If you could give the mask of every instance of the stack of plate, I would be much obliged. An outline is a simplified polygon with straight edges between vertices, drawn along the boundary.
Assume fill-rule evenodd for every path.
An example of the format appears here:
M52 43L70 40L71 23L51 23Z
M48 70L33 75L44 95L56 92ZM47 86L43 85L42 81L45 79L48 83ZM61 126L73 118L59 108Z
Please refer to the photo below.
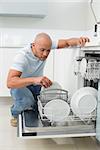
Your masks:
M83 87L76 91L72 97L71 102L70 101L71 108L74 114L82 119L91 117L91 115L96 108L97 104L97 90L91 87Z
M51 86L47 88L43 87L42 87L41 91L54 89L61 89L62 88L60 84L57 82L53 82Z
M60 124L65 122L66 121L68 116L70 113L70 107L68 103L65 101L68 99L66 99L68 95L65 94L67 94L66 92L68 91L62 90L62 89L61 85L59 83L55 82L53 82L53 83L50 87L46 88L43 87L41 90L41 94L40 92L42 103L43 101L43 113L44 113L43 115L52 123L56 123Z
M46 94L42 96L42 100L43 98L44 100L47 93L47 99L50 100L55 99L59 97L60 89L62 89L61 85L59 83L55 82L53 82L51 86L47 88L42 87L41 91L41 95L42 93ZM58 91L58 89L59 89L59 90Z
M47 103L44 107L44 115L52 122L62 122L66 121L67 118L70 112L70 107L67 102L63 101L65 100L58 99L54 99L56 100L52 100Z
M84 78L86 74L87 65L87 61L86 58L83 58L80 63L80 72L82 77Z

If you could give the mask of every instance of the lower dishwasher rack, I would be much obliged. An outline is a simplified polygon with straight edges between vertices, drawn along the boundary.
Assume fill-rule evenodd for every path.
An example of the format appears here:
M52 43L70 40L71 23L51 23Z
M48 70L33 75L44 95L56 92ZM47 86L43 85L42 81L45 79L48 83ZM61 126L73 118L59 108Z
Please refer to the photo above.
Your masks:
M53 125L48 122L42 121L40 116L37 114L32 110L28 110L23 112L21 113L23 114L19 114L18 121L18 127L17 129L18 137L22 138L31 139L40 139L53 138L70 137L79 137L92 136L96 136L96 132L95 125L96 124L95 120L87 121L82 121L76 118L74 121L71 120L66 123L66 125L60 125L53 124Z

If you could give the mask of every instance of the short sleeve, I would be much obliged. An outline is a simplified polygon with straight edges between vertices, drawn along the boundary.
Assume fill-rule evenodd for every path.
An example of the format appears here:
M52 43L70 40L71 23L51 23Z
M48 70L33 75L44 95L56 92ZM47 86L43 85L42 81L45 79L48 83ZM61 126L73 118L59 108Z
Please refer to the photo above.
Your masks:
M51 49L56 49L58 46L58 40L54 41L52 41L52 45Z
M24 54L20 54L22 53L19 54L18 53L14 59L12 66L11 65L10 69L14 69L19 71L22 72L24 71L27 64L27 61L25 57L24 58Z

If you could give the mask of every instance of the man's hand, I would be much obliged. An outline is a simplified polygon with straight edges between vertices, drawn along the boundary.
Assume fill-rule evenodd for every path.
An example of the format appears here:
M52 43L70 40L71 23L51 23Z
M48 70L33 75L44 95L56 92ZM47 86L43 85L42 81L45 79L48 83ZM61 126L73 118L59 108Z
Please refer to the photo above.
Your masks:
M67 40L67 45L70 46L78 46L82 47L86 44L85 43L90 41L88 37L81 37L79 38L72 38Z
M74 46L78 46L82 47L86 44L85 43L90 41L88 37L79 37L81 38L76 38L64 39L60 39L58 42L58 47L56 48L63 48L71 46L73 47Z
M43 76L41 77L35 77L34 80L35 85L36 84L40 84L40 85L45 87L46 88L50 87L52 85L52 81L47 78L48 77Z

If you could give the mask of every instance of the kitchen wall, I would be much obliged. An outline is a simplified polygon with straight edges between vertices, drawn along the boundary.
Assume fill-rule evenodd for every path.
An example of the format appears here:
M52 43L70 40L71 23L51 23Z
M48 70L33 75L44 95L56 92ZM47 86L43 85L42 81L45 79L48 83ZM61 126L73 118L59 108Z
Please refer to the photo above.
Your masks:
M90 8L90 1L92 0L40 0L42 1L38 0L0 0L0 3L13 3L11 2L23 3L21 2L27 3L38 2L47 3L47 14L45 18L43 19L30 18L12 17L0 17L0 28L23 28L48 29L53 29L78 30L92 30L94 26L95 22L95 21L94 17ZM98 0L93 0L93 5L94 11L96 15L98 21L100 21L100 1Z
M89 30L93 30L94 26L96 23L95 18L92 12L90 5L90 3L88 3L88 13L87 14L88 18L87 21L88 19L87 26L88 31ZM93 5L92 3L94 13L96 17L98 23L99 21L100 23L100 0L93 0ZM99 29L100 31L100 26Z
M87 16L88 9L88 5L86 0L82 1L84 0L77 1L77 0L74 1L70 0L72 1L64 0L66 1L60 0L53 1L47 0L49 1L42 1L46 3L47 3L47 13L46 17L42 19L31 18L23 17L25 18L17 17L0 17L0 28L16 28L41 29L55 29L72 30L85 30L89 29L87 27L88 15ZM35 2L33 1L28 1L26 0L26 2ZM5 3L7 3L11 2L11 0L10 0ZM25 0L20 0L19 3L23 1ZM15 0L14 2L18 2L19 1ZM3 1L4 3L7 0ZM2 1L3 0L0 0L1 3Z

